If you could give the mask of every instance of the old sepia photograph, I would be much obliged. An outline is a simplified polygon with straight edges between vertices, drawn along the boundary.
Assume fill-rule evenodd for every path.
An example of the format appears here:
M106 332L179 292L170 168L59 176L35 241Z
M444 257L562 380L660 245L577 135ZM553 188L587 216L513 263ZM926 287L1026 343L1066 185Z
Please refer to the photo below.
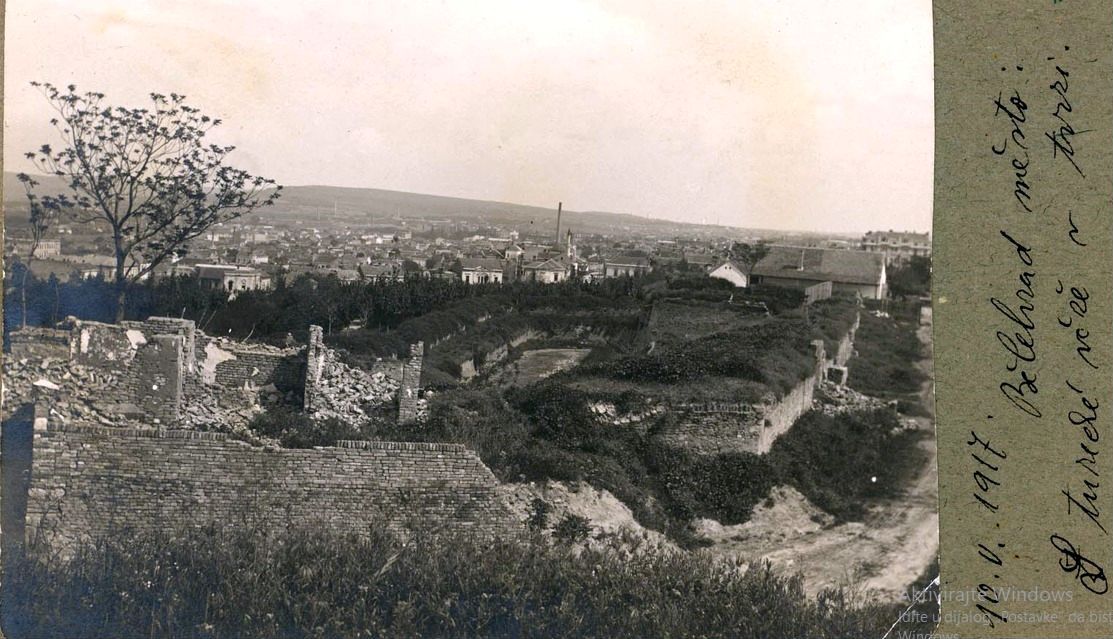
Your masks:
M3 79L3 420L0 432L0 638L711 637L788 639L929 637L938 621L938 497L932 351L932 2L570 0L550 3L444 1L7 0Z

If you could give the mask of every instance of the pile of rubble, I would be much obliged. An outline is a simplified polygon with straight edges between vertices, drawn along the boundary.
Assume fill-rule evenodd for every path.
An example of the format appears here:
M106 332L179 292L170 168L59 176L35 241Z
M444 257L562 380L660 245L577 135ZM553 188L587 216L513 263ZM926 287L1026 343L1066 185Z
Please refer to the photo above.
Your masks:
M816 410L820 410L826 415L832 415L844 412L870 410L888 408L897 410L897 400L888 401L863 394L848 387L824 382L817 390L813 406ZM914 430L920 428L914 418L901 416L900 427L893 432L901 430Z
M425 390L423 396L417 400L416 411L416 420L418 423L422 423L428 420L430 410L429 405L433 395L433 391L429 390Z
M40 360L6 358L4 365L5 408L10 411L23 405L45 400L50 407L50 417L63 423L86 423L138 428L150 426L149 421L138 407L126 401L124 379L112 370L72 363L68 360L48 357Z
M350 366L341 361L336 352L329 349L325 354L326 362L322 369L322 374L315 387L316 391L309 415L315 419L325 419L334 418L355 423L364 423L373 415L393 406L399 389L398 381L380 372L372 374L362 369Z
M201 385L183 395L179 428L195 430L227 432L242 434L247 431L247 424L258 415L265 411L264 400L268 395L250 388L240 389L227 389L212 385ZM280 403L276 400L269 403Z
M813 407L827 415L832 415L843 412L885 408L889 403L880 399L865 395L845 385L838 385L824 381L817 390Z
M655 404L642 409L627 413L620 413L616 405L609 402L594 402L589 404L589 408L596 417L609 424L616 426L621 426L639 423L663 413L668 409L665 405Z

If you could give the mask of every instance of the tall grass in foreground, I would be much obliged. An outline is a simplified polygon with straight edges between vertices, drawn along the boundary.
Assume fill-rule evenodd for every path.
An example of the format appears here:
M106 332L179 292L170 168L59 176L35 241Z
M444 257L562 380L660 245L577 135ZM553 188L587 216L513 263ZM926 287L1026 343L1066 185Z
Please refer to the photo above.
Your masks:
M134 538L119 537L82 546L68 560L33 548L24 559L11 565L4 579L3 621L9 639L95 637L285 637L746 637L804 639L880 637L900 612L901 605L858 604L844 591L829 592L812 601L804 596L799 578L779 576L764 566L742 574L736 565L686 553L635 553L614 548L585 549L526 535L495 541L444 535L411 538L406 542L380 529L363 536L341 536L318 530L289 530L278 534L210 528Z

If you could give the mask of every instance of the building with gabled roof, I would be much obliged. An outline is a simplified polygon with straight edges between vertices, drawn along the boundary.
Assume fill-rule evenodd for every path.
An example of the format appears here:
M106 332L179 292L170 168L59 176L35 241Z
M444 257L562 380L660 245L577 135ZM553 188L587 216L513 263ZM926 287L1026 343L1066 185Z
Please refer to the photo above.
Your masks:
M771 246L767 255L754 266L752 273L754 283L802 289L822 282L831 281L833 294L856 293L867 299L881 299L887 295L886 260L884 254L865 251L836 249L808 248L784 246Z
M708 273L709 277L726 280L738 288L745 288L749 286L749 277L745 271L737 264L731 260L726 260L718 266L714 268Z
M537 261L526 264L522 268L522 279L529 281L534 281L544 283L556 283L568 279L569 275L569 270L568 265L558 260L550 258L545 260Z

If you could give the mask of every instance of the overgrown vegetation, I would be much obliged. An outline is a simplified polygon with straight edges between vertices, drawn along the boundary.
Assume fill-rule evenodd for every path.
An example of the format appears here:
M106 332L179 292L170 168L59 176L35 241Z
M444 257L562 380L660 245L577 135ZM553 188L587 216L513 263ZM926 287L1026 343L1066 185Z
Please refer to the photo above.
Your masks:
M904 431L896 414L891 409L841 413L831 416L815 411L807 413L786 433L775 441L766 461L775 468L783 483L791 484L818 506L840 520L855 520L864 516L866 499L897 496L919 472L927 461L928 453L918 445L925 435L922 431Z
M781 576L760 565L743 574L738 565L688 553L641 554L549 543L534 535L492 540L444 535L420 535L405 542L382 529L370 529L365 536L341 536L320 528L290 530L269 534L256 530L214 526L133 537L118 535L79 547L71 559L33 549L27 557L12 563L4 579L3 632L11 639L46 639L138 637L182 639L364 637L711 637L811 639L881 636L904 606L858 602L849 590L830 590L811 600L804 595L800 577Z
M919 256L913 256L908 261L893 268L889 276L889 285L893 295L899 298L916 297L929 295L931 290L931 261L929 257Z
M850 412L829 416L815 411L807 413L764 455L741 453L702 456L663 445L652 431L602 426L588 408L592 395L547 381L530 387L512 389L502 396L475 390L446 392L434 401L429 422L421 429L388 427L373 433L375 438L463 443L475 451L502 481L582 481L609 491L628 506L641 525L664 532L685 547L697 544L687 525L696 517L709 517L728 525L747 521L754 506L776 485L789 484L841 521L863 517L866 499L898 495L926 462L926 454L918 445L921 434L901 429L897 416L890 410Z
M848 362L849 373L848 384L854 389L871 396L898 401L898 407L907 414L922 414L925 409L921 404L919 395L922 385L927 377L917 364L923 357L923 346L916 334L919 318L919 305L894 305L887 317L868 312L862 313L861 322L857 335L856 346L857 355Z
M712 456L700 456L676 450L655 450L650 466L661 474L659 484L667 487L674 515L682 518L709 517L727 525L747 521L754 507L766 497L774 486L786 484L795 487L812 502L839 520L857 520L865 514L866 499L897 495L926 463L927 455L917 444L922 435L902 430L895 414L887 409L829 415L814 411L807 413L786 433L777 440L768 454L735 453Z

